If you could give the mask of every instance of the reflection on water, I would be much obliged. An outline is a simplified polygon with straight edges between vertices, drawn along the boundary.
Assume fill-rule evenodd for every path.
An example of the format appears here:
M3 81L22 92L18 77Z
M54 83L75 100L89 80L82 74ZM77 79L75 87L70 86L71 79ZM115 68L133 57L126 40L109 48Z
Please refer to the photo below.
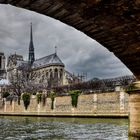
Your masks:
M87 140L128 140L128 120L126 119L105 119L85 118L47 118L17 117L0 117L0 140L82 140L80 139Z

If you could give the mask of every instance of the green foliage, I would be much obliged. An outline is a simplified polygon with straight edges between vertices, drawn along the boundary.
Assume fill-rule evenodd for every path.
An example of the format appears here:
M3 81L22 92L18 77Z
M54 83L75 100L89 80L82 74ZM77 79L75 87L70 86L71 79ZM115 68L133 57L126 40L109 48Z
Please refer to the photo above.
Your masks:
M69 91L70 96L72 94L76 94L80 95L81 91L79 90L73 90Z
M24 93L22 96L22 101L23 99L25 109L27 110L28 107L30 103L30 95L31 97L30 93Z
M45 106L46 102L46 95L44 94L43 93L42 98L43 106Z
M73 91L69 91L69 93L71 96L71 102L73 107L77 107L78 101L78 96L80 95L81 91L79 90L71 90Z
M49 95L49 96L51 99L52 100L51 104L51 108L53 111L54 107L54 102L56 95L57 94L53 91L51 91Z
M55 98L51 98L52 102L51 103L51 108L53 111L54 107L54 102Z
M2 94L2 98L6 98L10 95L9 92L3 92Z
M134 84L130 84L126 89L126 92L130 92L131 91L136 90L136 88Z
M38 93L36 94L37 100L38 105L41 101L42 99L42 93Z

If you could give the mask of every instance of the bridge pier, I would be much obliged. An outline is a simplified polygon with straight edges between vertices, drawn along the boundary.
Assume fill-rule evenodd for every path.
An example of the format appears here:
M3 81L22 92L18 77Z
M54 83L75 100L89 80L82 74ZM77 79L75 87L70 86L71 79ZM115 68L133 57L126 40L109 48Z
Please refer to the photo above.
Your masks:
M127 91L129 94L129 110L130 108L129 112L130 110L129 117L129 136L140 138L140 81L133 83L127 90Z

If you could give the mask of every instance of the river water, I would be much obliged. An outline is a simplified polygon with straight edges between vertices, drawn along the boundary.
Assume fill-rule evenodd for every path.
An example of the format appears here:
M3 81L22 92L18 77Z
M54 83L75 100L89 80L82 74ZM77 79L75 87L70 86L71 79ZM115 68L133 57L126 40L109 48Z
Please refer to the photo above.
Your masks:
M22 117L0 117L0 140L128 140L128 120L126 119L105 119L85 118L52 118Z

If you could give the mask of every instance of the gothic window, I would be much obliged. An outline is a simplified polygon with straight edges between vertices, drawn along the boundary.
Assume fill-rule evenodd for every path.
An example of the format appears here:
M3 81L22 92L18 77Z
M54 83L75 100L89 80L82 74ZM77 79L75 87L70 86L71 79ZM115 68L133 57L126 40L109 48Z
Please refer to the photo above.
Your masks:
M58 79L58 70L59 69L55 68L54 73L54 79Z
M60 80L62 78L63 74L63 70L61 68L60 70Z
M51 87L53 84L53 74L54 73L50 72L50 80L49 81Z
M46 72L46 77L48 77L48 72Z
M51 71L50 73L50 79L54 78L53 77L53 73Z

